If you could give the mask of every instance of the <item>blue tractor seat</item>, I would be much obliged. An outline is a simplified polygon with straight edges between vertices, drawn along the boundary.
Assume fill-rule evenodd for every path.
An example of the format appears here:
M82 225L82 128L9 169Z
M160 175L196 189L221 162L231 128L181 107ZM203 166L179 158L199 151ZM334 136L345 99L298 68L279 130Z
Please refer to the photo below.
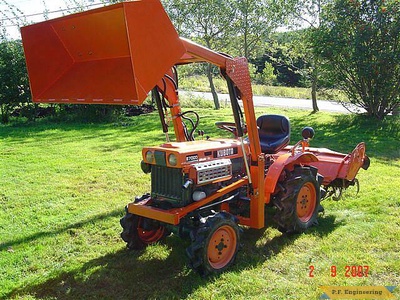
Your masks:
M280 115L261 115L257 120L257 124L259 132L260 143L262 152L266 154L275 154L289 144L290 140L290 123L288 118L284 116Z

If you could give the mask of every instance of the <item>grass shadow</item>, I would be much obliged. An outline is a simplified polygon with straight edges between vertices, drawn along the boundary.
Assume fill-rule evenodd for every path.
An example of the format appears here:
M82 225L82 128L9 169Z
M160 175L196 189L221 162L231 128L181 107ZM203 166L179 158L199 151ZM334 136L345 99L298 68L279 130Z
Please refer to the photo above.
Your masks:
M255 267L269 259L276 256L286 248L294 244L295 241L303 235L301 234L287 234L273 233L268 229L272 227L267 227L259 230L253 229L246 229L242 238L243 249L239 253L237 263L233 270L245 270L252 266ZM329 215L327 216L323 215L318 218L319 225L309 228L305 234L306 235L318 236L319 239L329 234L339 227L343 225L344 221L337 222L335 216ZM265 242L261 242L259 241L265 238Z
M32 296L36 299L136 299L180 299L185 298L199 286L212 279L203 278L188 269L184 259L184 248L179 244L181 240L175 237L170 237L164 247L169 248L168 257L159 259L155 258L147 259L148 249L141 251L132 251L123 249L92 260L84 264L80 268L70 271L63 271L48 278L47 280L37 284L33 284L15 289L6 296L10 298L15 298L27 296Z
M11 247L14 247L21 244L26 243L43 238L56 236L62 233L70 230L77 229L83 227L87 224L121 216L123 210L119 209L114 210L106 213L96 215L86 219L83 221L77 222L61 228L57 230L37 232L37 233L27 236L22 237L22 238L8 241L0 242L0 251L5 250Z
M131 251L122 249L94 259L83 264L78 268L68 271L55 271L46 280L14 289L6 297L15 298L27 296L32 296L36 299L47 299L51 298L62 299L182 299L187 297L200 287L213 282L223 274L203 278L189 269L186 264L185 251L188 242L173 236L167 239L165 245L151 246L142 251ZM300 235L296 234L288 235L284 234L275 236L264 243L258 243L268 229L256 230L246 228L242 239L243 247L239 253L237 262L230 270L234 272L245 270L252 266L254 267L277 255L284 249L292 244ZM329 234L342 224L335 222L335 216L320 217L320 227L312 228L308 234L322 236ZM153 247L160 247L167 252L166 258L152 253L158 249Z
M337 221L335 216L333 215L326 215L324 214L318 218L318 225L311 228L308 232L313 235L322 238L333 232L337 228L342 226L346 224L345 220L343 220Z

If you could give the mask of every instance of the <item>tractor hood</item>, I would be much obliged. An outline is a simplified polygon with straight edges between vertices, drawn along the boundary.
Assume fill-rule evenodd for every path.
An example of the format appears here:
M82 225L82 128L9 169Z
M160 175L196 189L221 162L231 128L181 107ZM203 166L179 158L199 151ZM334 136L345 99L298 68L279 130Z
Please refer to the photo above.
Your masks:
M171 67L182 57L186 50L176 31L159 0L139 0L112 5L43 22L21 28L22 37L33 100L35 102L115 104L141 104L145 99L148 93Z

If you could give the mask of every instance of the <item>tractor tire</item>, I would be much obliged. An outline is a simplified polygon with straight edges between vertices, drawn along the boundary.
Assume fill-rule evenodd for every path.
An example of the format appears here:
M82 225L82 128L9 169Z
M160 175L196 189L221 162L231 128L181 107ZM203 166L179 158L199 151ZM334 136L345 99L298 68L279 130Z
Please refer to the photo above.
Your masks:
M190 235L192 243L186 250L187 255L189 259L189 266L196 271L202 276L206 276L212 273L221 273L233 264L239 249L241 229L238 225L238 219L232 215L226 212L221 212L210 216L197 228L192 231Z
M321 195L321 185L323 178L320 174L317 173L317 169L312 167L306 167L296 166L285 181L281 182L280 183L282 187L278 195L274 200L274 204L277 209L274 219L277 222L279 231L283 233L299 233L303 232L310 227L318 224L317 218L319 212L323 211L323 207L320 205Z
M143 217L132 214L127 212L125 216L119 220L123 230L121 234L121 238L127 243L127 248L134 250L139 250L144 248L148 245L155 243L165 238L168 233L165 227L156 222L150 226L146 226L147 228L143 228L144 221L153 221Z

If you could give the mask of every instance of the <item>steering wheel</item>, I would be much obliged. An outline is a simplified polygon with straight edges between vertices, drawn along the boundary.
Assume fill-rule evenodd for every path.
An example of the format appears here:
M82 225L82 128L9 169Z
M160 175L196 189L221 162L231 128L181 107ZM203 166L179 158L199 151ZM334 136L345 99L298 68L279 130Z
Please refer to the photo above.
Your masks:
M221 121L223 122L215 122L215 124L217 127L217 128L225 130L230 132L235 135L235 137L239 136L237 134L236 124L233 122L225 122ZM248 127L244 126L243 131L244 134L248 133L247 132L247 128Z

